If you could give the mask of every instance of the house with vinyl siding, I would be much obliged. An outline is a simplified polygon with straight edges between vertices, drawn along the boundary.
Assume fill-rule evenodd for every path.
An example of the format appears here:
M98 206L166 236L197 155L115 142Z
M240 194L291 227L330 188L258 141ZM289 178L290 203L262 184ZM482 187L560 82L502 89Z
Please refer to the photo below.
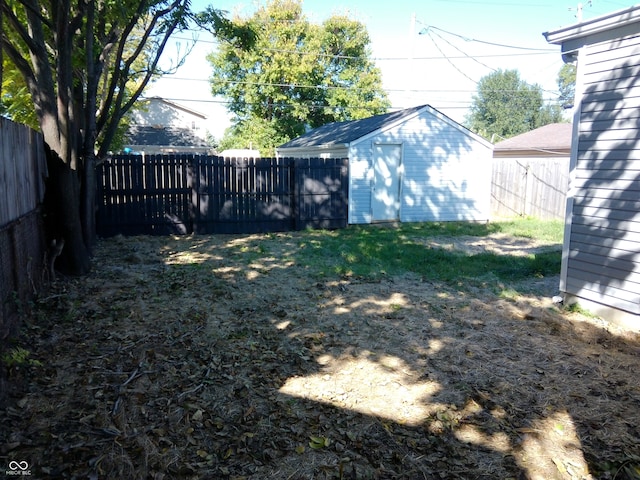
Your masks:
M174 102L158 97L153 97L139 102L136 109L132 113L129 127L124 137L123 151L144 154L176 154L181 153L204 154L211 153L211 147L207 144L205 124L207 116L197 111Z
M561 46L562 56L566 62L577 62L577 74L570 167L570 181L566 207L565 230L560 288L567 303L577 302L604 318L640 330L640 6L634 6L544 34L548 42Z
M276 151L278 157L307 158L348 158L349 183L348 194L348 224L357 224L395 221L406 222L437 221L487 221L489 217L492 144L428 105L414 107L358 120L331 123L315 129L280 146Z

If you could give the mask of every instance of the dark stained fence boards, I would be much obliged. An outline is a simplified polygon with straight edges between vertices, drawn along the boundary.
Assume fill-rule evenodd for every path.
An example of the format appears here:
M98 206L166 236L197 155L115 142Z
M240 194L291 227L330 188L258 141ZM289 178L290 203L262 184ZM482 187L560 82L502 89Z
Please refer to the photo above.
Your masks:
M348 187L348 159L329 159L313 158L293 160L296 166L294 187L295 191L295 205L294 216L297 230L308 228L325 228L329 229L342 228L347 225L348 219L347 191Z
M191 189L188 185L188 179L191 159L187 156L131 156L116 156L108 160L99 167L98 178L98 201L97 230L99 235L110 236L115 234L134 235L143 233L148 234L190 233L191 228L188 222L190 215L190 205Z
M285 231L291 229L290 206L290 187L291 165L276 159L233 159L218 157L201 157L206 161L200 161L194 166L192 182L193 191L194 229L195 233L248 233L278 231Z
M46 280L44 228L40 206L44 197L47 168L44 143L41 134L0 116L0 338L5 340L17 332L20 312ZM2 388L0 388L0 404L3 396ZM3 374L0 374L0 387L3 379Z
M241 159L205 156L178 155L174 156L117 156L103 162L98 173L98 204L97 229L100 236L149 234L153 235L199 233L250 233L284 231L307 228L339 228L347 226L347 212L348 172L346 159L259 159L247 158Z
M43 200L45 187L44 182L47 175L46 160L42 135L22 125L14 123L6 118L0 117L0 228L28 213L35 209Z

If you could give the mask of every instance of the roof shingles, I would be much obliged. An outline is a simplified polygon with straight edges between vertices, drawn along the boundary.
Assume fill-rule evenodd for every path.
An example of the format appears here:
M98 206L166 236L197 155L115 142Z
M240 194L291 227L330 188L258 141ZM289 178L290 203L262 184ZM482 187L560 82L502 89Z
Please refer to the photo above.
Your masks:
M286 148L307 147L325 145L340 145L347 144L412 114L416 113L427 106L425 104L407 109L379 115L357 120L330 123L312 130L280 146L280 148Z
M553 123L494 144L494 151L533 150L537 149L554 150L570 150L571 146L572 130L572 123Z

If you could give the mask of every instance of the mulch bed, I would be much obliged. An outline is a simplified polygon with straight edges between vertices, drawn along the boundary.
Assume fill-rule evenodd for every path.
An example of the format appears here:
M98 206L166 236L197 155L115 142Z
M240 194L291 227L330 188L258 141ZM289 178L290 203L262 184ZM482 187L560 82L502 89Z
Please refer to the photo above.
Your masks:
M540 279L508 286L476 281L455 285L428 282L411 274L370 282L359 278L325 278L295 262L294 252L302 245L297 233L282 235L111 238L99 242L91 275L82 279L62 279L40 298L25 325L18 345L30 352L29 360L6 368L12 387L10 404L0 415L2 424L0 469L9 469L9 462L27 462L33 478L379 479L467 478L516 479L640 479L640 336L551 304L558 278ZM527 294L500 296L505 288Z

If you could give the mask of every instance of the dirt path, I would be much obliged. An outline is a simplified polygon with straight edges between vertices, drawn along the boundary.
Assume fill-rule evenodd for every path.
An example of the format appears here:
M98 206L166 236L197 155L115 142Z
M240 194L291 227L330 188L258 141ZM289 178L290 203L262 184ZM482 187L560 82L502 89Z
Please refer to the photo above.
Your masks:
M533 279L526 285L438 284L408 274L373 283L355 279L329 280L295 263L290 253L300 246L296 234L178 238L114 238L100 243L92 276L80 282L61 283L41 305L26 334L33 357L43 364L11 372L26 383L1 421L8 426L2 454L7 460L28 461L36 475L64 478L174 478L331 479L502 478L561 479L630 478L640 459L640 388L637 381L640 353L639 337L609 328L599 320L560 311L550 300L557 292L558 278ZM476 252L480 249L524 255L533 248L559 248L497 236L489 238L432 238L431 246Z

